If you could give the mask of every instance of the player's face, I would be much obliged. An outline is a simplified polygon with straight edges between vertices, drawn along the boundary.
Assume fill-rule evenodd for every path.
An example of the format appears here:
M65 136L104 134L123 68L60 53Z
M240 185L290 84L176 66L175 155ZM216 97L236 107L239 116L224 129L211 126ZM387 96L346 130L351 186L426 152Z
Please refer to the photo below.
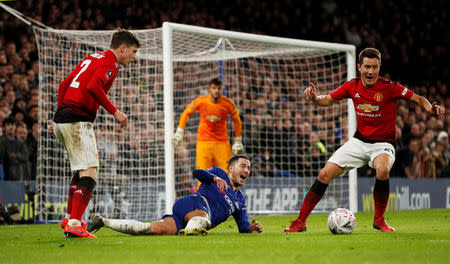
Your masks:
M118 63L124 66L127 66L130 62L136 58L136 54L138 49L136 45L132 45L128 47L124 44L123 45L121 52L121 58Z
M360 71L362 83L364 87L371 87L376 83L379 73L380 67L380 63L378 59L376 58L363 58L362 64L358 64L358 70Z
M250 168L251 170L250 161L244 158L240 158L236 163L235 165L230 167L230 172L232 176L231 180L234 187L238 187L243 186L245 182L248 178L250 174Z
M222 93L223 88L222 87L215 84L210 84L208 88L208 90L214 102L218 102L220 100Z

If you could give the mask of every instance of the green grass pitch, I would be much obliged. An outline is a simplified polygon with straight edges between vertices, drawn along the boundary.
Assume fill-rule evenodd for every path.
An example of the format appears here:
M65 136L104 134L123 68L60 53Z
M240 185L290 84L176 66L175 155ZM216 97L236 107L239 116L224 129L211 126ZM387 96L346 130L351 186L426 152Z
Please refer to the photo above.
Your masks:
M450 209L432 209L412 211L390 211L386 213L387 222L396 228L396 233L383 233L372 228L372 213L356 213L357 225L352 235L334 235L326 228L327 214L312 214L308 220L308 232L284 235L283 230L295 216L291 215L263 216L256 217L263 225L264 231L260 234L239 234L232 218L215 229L210 230L209 235L204 237L152 236L134 236L123 234L104 228L96 233L97 238L87 239L75 239L65 238L58 224L47 224L0 226L0 263L236 263L332 263L450 263Z

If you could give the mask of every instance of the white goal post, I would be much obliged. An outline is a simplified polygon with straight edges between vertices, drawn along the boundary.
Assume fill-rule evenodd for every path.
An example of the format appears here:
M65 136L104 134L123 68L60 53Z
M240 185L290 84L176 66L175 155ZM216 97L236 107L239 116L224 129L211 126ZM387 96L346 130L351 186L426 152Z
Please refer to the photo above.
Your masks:
M198 113L191 116L186 127L182 146L174 150L171 141L181 113L188 104L198 96L206 93L209 80L218 77L223 81L224 94L235 102L241 115L244 148L252 160L252 173L242 191L247 196L249 212L253 214L272 213L297 213L303 197L317 175L320 168L334 151L355 131L356 124L351 101L337 103L330 107L317 108L305 100L303 91L310 81L316 82L320 94L329 93L345 81L355 77L355 46L349 45L293 39L235 32L166 22L160 29L132 30L142 43L135 60L127 67L121 68L115 82L108 95L112 102L129 117L129 125L120 131L113 117L100 107L95 127L100 160L99 180L84 218L88 218L93 211L112 218L128 218L144 220L156 219L169 212L176 198L195 191L196 182L190 173L195 167L196 132L199 119ZM68 188L72 173L62 145L46 131L57 105L58 85L82 59L94 53L108 50L113 31L76 31L34 27L39 55L40 100L39 104L40 128L37 180L38 196L37 211L38 221L56 221L63 217ZM357 192L356 171L351 171L348 176L340 177L329 186L326 194L316 208L316 212L328 211L337 207L345 207L357 212ZM228 133L234 139L234 129L229 121Z
M171 140L174 128L178 124L174 122L173 100L174 88L174 61L178 60L174 57L174 32L202 35L218 39L220 45L223 45L219 41L225 39L229 42L238 41L268 44L269 49L274 48L274 51L266 51L266 54L279 53L281 49L286 49L282 52L290 53L295 49L314 49L338 52L345 52L346 56L347 70L347 80L355 79L355 71L356 67L355 63L356 57L354 45L341 44L286 38L253 34L188 25L168 22L164 22L162 27L163 33L164 87L165 143L166 198L166 212L171 213L171 207L175 201L175 188L174 159L175 157ZM358 212L357 199L357 171L354 169L349 171L348 192L349 209L354 212ZM349 115L348 122L348 135L352 135L356 130L356 120L351 99L347 101ZM230 59L229 55L225 54L225 49L220 50L217 46L209 51L211 56L220 61ZM247 54L242 51L241 57L257 56L258 52ZM240 55L230 55L236 59ZM231 50L237 54L240 50ZM278 50L277 47L283 47ZM235 48L230 44L231 48Z

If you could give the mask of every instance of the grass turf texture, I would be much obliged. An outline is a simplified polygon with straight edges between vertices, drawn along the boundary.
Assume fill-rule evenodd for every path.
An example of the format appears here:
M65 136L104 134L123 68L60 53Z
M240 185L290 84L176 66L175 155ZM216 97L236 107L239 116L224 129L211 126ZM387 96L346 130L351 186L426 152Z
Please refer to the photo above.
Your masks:
M262 223L264 230L262 234L239 234L232 218L209 232L207 237L152 236L134 236L122 234L103 227L97 234L97 238L87 239L64 238L62 229L56 224L47 224L0 226L0 263L309 263L450 263L450 209L433 209L429 210L390 212L386 214L387 222L396 228L396 233L383 233L372 228L373 213L356 213L357 225L352 235L333 235L327 228L327 214L312 214L308 220L308 231L303 233L284 234L283 230L296 215L268 216L258 216L255 218Z

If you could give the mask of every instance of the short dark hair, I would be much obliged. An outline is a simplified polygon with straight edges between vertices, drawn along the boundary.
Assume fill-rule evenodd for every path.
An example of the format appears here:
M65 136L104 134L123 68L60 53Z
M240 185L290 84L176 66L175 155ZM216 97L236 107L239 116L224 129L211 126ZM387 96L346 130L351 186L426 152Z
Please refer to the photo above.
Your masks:
M33 108L38 108L38 105L36 104L32 104L34 105L30 105L27 109L27 114L29 114L32 109L33 111Z
M134 34L124 29L120 28L116 29L112 37L111 41L110 48L114 49L118 48L123 44L124 44L128 47L135 45L139 48L141 46L139 41Z
M232 157L228 162L228 167L230 166L234 166L240 158L243 158L249 160L251 159L246 155L236 155Z
M10 115L10 116L7 117L3 119L3 126L6 126L6 124L16 124L16 121L14 117Z
M360 64L362 64L364 58L377 58L381 64L381 54L378 49L372 48L365 48L365 49L361 51L359 55L358 62Z
M209 83L209 85L213 84L218 86L222 86L222 81L218 78L213 78Z

